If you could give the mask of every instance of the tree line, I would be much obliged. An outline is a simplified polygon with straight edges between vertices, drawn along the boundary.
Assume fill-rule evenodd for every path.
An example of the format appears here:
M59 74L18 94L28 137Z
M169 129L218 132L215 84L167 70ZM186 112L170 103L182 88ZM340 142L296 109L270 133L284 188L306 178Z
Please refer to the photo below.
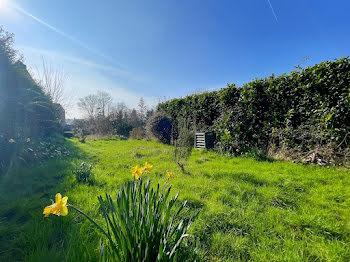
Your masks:
M140 98L137 108L129 108L123 102L115 103L109 93L103 91L99 91L95 94L91 94L84 97L80 98L77 104L80 110L84 114L84 119L73 121L72 125L76 133L84 136L92 134L104 136L113 135L118 135L128 137L131 135L135 138L144 138L145 134L145 125L147 120L153 113L153 109L147 106L143 98Z

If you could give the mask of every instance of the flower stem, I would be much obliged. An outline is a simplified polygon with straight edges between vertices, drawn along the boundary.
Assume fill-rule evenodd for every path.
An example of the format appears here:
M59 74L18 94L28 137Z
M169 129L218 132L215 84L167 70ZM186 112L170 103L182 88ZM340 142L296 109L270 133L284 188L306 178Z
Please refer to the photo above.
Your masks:
M84 216L91 222L104 234L110 239L110 237L102 227L95 221L89 216L79 209L74 206L70 204L68 204L66 205L72 208L79 213Z

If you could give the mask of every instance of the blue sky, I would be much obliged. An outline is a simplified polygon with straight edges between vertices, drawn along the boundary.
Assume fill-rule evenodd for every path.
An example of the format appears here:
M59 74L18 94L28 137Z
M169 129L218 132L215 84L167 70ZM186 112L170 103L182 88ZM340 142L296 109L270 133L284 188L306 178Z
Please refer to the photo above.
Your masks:
M200 91L224 88L227 82L241 85L255 78L268 76L272 73L279 74L293 70L306 57L310 58L301 65L311 65L322 61L350 55L350 1L346 0L292 0L247 0L243 1L185 0L172 1L168 0L113 1L49 0L0 0L0 24L8 31L15 33L17 47L24 54L26 63L32 68L39 68L41 57L51 62L55 67L64 69L69 76L66 84L74 103L80 97L101 90L110 92L116 102L124 102L130 106L136 106L140 96L144 97L149 105L154 105L160 99L177 97ZM74 106L68 110L69 117L80 117L78 109Z

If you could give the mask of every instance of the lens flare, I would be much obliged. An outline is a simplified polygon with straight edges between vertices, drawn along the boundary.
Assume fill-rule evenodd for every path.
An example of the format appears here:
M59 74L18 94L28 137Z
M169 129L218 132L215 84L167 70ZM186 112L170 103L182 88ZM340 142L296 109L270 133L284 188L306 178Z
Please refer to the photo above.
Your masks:
M8 0L0 0L0 9L5 9L8 5Z
M0 12L4 12L8 11L9 7L9 0L0 0Z

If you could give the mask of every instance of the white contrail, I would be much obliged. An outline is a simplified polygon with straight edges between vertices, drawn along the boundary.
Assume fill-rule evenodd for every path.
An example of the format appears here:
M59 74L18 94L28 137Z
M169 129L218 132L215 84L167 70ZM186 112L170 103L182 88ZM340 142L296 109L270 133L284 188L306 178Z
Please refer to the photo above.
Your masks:
M278 19L273 7L270 1L271 0L267 0L269 4L273 14L276 21L277 23L278 21Z
M12 3L12 7L19 12L31 18L42 25L43 25L58 34L68 39L82 47L94 54L99 56L118 66L119 67L124 68L126 67L116 62L108 56L107 56L99 51L92 48L86 45L86 44L70 35L62 31L46 22L39 18L26 11L22 8Z

